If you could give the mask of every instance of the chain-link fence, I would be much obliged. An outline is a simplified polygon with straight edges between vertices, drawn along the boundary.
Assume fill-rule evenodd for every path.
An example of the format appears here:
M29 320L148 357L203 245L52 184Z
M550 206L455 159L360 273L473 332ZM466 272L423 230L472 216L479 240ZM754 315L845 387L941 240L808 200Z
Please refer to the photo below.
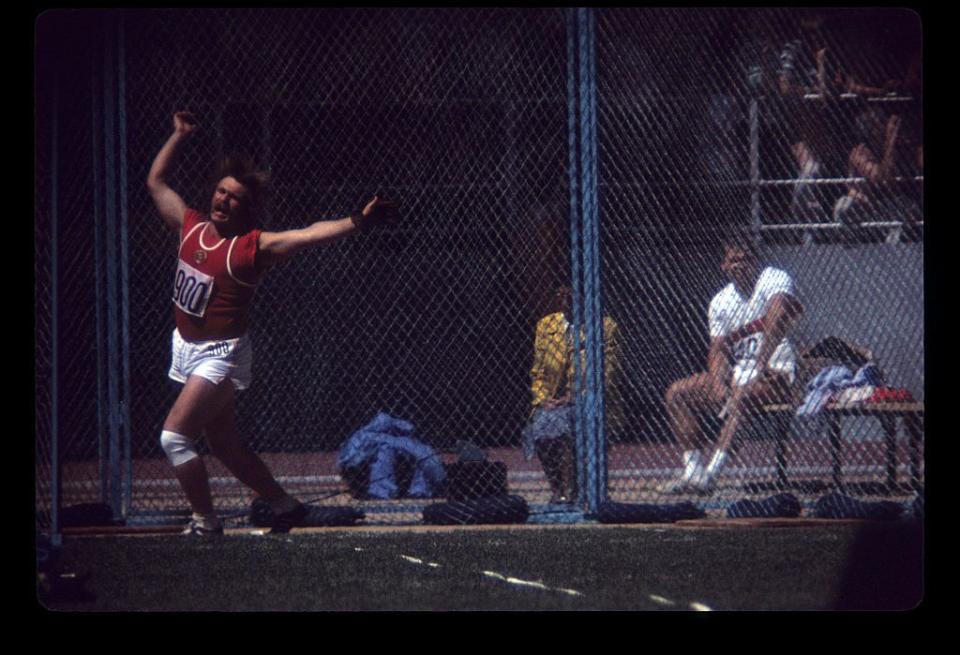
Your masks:
M479 9L171 10L55 13L37 47L57 60L37 85L59 104L38 93L38 160L36 193L38 506L47 501L51 406L58 406L64 505L102 501L131 521L185 513L186 504L159 445L160 428L179 390L166 376L173 323L168 297L178 239L163 226L143 183L178 109L192 110L201 125L179 160L170 183L195 209L207 210L212 166L220 152L245 151L271 172L273 190L260 221L266 230L282 230L348 214L376 192L403 203L402 224L318 248L272 270L258 287L253 316L254 384L239 397L238 430L291 493L320 503L359 506L373 523L418 520L423 506L452 496L519 495L541 516L610 499L662 502L662 483L682 470L682 453L664 399L670 384L706 368L708 303L724 284L718 236L733 225L752 226L764 260L790 273L806 311L790 335L799 355L830 335L869 352L885 373L885 384L923 402L922 245L919 97L909 64L920 30L915 15L889 10L804 13L795 10ZM716 508L752 484L890 483L882 497L899 499L901 483L921 484L922 440L887 431L891 420L912 421L917 413L895 414L892 403L866 417L842 418L834 407L819 415L828 437L798 418L786 431L745 428L716 489L702 501ZM411 423L415 449L392 468L376 456L358 471L344 466L352 438L380 412ZM588 434L572 415L600 406L598 377L579 395L574 375L596 370L600 352L579 361L572 353L597 341L571 327L601 308L607 430ZM251 493L208 457L219 510L246 509ZM445 463L446 484L413 489L417 466L432 458ZM826 49L824 83L809 69L823 38ZM62 382L57 399L48 397L54 360ZM809 376L799 367L792 391L800 397ZM60 271L50 278L55 223ZM884 160L889 131L897 131L892 162ZM386 493L375 484L385 475L400 483ZM583 262L596 264L595 278L581 278Z
M713 483L711 498L725 504L747 492L776 488L815 494L835 484L851 492L878 488L880 493L909 496L921 480L919 426L923 399L922 164L919 17L910 11L756 10L623 10L597 11L599 140L607 146L600 157L605 310L622 326L625 425L610 452L611 470L630 471L609 480L613 498L663 498L664 482L689 470L694 451L707 463L729 417L694 373L708 371L709 338L725 331L723 308L741 311L739 301L714 297L730 280L721 268L723 234L738 226L750 230L759 249L760 263L786 272L805 310L788 334L795 353L789 388L763 406L788 405L791 412L759 411L750 424L742 424L729 462ZM809 393L815 386L826 391L823 410ZM680 434L701 436L706 443L685 443ZM868 375L870 362L882 369L883 377ZM836 377L816 376L832 366ZM746 301L754 289L737 292Z

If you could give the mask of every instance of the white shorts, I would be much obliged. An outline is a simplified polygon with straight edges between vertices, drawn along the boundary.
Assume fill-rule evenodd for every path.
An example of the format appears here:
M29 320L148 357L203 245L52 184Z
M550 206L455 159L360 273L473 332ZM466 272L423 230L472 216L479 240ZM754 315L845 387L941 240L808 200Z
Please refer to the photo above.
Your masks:
M737 361L734 367L733 374L733 386L743 386L750 382L758 376L760 371L758 367L755 359ZM780 373L786 376L790 385L794 384L796 378L795 371L795 365L791 362L778 361L776 357L772 357L769 366L770 370Z
M231 380L237 390L247 389L252 380L252 347L249 336L217 341L195 342L187 342L181 336L178 330L174 328L172 343L172 363L168 374L170 378L184 384L190 375L196 375L217 384L227 378Z

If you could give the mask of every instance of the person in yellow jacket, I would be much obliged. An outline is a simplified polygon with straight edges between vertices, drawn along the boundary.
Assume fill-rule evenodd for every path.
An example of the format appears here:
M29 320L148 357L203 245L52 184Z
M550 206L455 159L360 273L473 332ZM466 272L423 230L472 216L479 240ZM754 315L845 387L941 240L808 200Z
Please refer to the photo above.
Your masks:
M569 321L572 296L570 287L561 287L556 290L555 301L560 310L540 318L536 328L533 364L531 370L531 413L523 432L524 454L529 461L536 452L552 490L551 503L570 503L577 495L574 461L574 408L573 395L575 368L573 327ZM622 408L619 393L620 350L618 325L611 317L605 316L603 321L604 343L606 429L617 433L622 422ZM584 336L581 330L581 375L584 367L583 350Z

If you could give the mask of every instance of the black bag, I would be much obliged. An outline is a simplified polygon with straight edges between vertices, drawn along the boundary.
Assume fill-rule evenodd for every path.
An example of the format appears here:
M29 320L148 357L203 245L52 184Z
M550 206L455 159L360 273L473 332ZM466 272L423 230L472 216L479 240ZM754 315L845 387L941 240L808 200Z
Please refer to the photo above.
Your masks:
M626 524L641 523L668 523L680 520L698 519L706 516L705 512L689 502L684 502L672 504L629 504L610 501L605 501L598 506L596 517L601 523L622 523Z
M352 526L365 518L365 514L356 508L345 506L311 506L306 517L297 527L318 527L341 526ZM251 524L258 527L273 527L274 513L267 502L262 497L255 497L251 504L250 519Z
M529 508L526 500L518 496L505 495L501 497L483 498L432 504L423 509L423 523L435 525L469 525L525 523L529 516Z
M460 461L446 465L447 479L447 498L452 501L461 501L484 498L501 497L506 496L508 492L507 483L507 466L502 462L472 461Z
M795 518L799 516L802 508L799 501L794 495L787 493L781 493L759 501L744 499L731 504L727 510L727 516L731 518Z
M903 512L903 506L890 501L868 502L860 501L842 494L835 493L819 498L815 505L815 514L816 518L840 519L844 518L876 520L896 520Z

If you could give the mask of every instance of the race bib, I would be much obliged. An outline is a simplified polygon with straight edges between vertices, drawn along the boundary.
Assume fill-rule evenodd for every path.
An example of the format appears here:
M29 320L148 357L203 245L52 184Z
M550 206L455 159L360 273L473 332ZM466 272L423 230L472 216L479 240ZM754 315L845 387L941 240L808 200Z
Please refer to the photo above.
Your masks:
M197 270L179 258L173 294L173 301L182 311L193 316L203 317L205 313L213 288L214 281L213 277Z
M740 340L734 347L734 360L741 361L754 359L757 355L762 337L756 333Z

